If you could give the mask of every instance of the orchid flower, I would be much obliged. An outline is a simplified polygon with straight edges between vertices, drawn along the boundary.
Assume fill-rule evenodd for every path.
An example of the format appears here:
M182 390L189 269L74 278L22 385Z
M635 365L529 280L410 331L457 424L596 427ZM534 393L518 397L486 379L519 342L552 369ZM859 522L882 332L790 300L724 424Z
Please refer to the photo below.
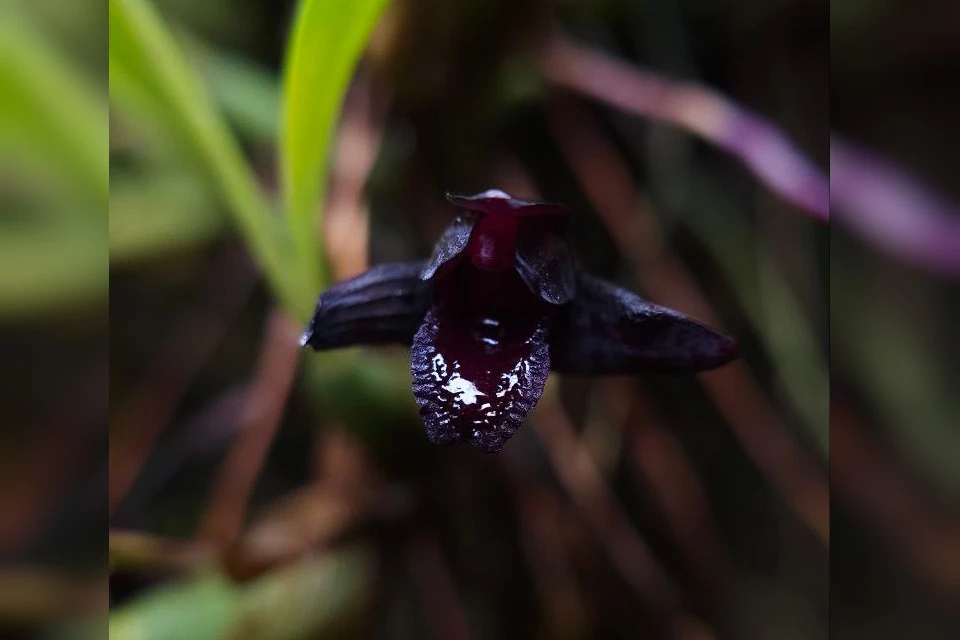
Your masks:
M438 444L468 442L489 453L497 453L516 432L542 394L549 370L576 375L633 374L645 372L691 373L720 367L738 355L735 341L674 310L650 302L614 284L579 271L567 240L568 212L562 205L517 199L495 189L472 196L446 196L461 212L438 240L430 260L379 265L354 278L334 285L319 296L315 313L301 339L301 345L323 350L359 345L403 344L411 346L412 388L429 440Z

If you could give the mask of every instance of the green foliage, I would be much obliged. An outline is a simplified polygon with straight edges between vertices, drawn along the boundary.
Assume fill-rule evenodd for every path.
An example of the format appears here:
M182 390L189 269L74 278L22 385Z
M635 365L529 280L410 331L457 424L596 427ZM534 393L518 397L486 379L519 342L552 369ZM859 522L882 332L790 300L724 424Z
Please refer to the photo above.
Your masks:
M216 573L203 574L186 583L178 583L156 589L111 614L110 637L119 640L209 640L217 638L256 638L260 640L293 640L315 636L329 626L352 602L356 602L370 583L371 569L366 556L354 550L345 550L296 564L273 572L248 585L239 585Z
M14 13L7 7L0 11L0 132L0 166L7 179L0 184L0 201L5 215L0 220L0 317L23 316L104 297L107 289L106 222L105 212L109 189L106 103L98 95L94 82L79 71L28 16Z
M273 145L276 141L280 117L280 84L272 72L250 61L206 47L198 42L192 48L196 51L198 61L215 99L226 117L242 136L254 142Z
M206 172L229 209L286 311L302 320L310 314L314 297L325 281L317 205L322 199L323 171L343 95L372 26L384 4L382 0L359 2L304 2L295 21L285 77L280 152L285 217L277 217L197 71L191 67L176 41L146 0L110 0L110 71L112 99L144 120L152 120L164 139L173 139L184 156ZM242 63L208 52L202 52L214 93L239 127L262 136L270 131L268 121L276 107L272 84ZM196 237L211 228L203 224L187 228L186 237ZM158 225L167 239L175 226Z
M25 154L52 165L59 174L67 176L71 186L85 197L84 211L99 214L104 211L109 189L109 165L106 151L107 133L106 106L94 87L60 54L28 20L7 15L0 19L0 93L4 96L0 104L0 144L10 156L14 152Z
M384 0L353 2L303 2L296 16L283 85L283 114L277 81L261 69L196 42L183 42L174 36L148 0L110 0L109 25L110 100L118 118L117 138L133 136L133 155L152 164L144 176L114 175L112 195L109 164L107 107L88 80L26 21L5 10L0 32L0 89L6 97L0 106L0 138L3 160L31 176L35 192L54 192L59 183L66 192L57 202L43 202L45 216L31 218L31 226L2 232L4 273L18 275L0 278L0 313L38 313L55 304L80 302L107 291L103 212L110 208L109 252L116 261L129 262L208 241L224 230L219 207L223 206L231 215L280 302L290 315L304 321L326 279L319 228L325 166L344 93ZM278 130L284 216L276 212L228 125L228 119L245 137L272 143ZM100 227L64 225L64 218L98 218Z
M202 169L206 171L233 215L250 248L282 303L292 314L302 316L309 311L309 299L313 295L305 288L300 263L288 258L287 239L280 224L239 147L194 70L187 64L176 42L150 4L144 0L110 0L110 67L111 99L129 108L148 114L164 127L166 133L178 141L180 148Z
M282 118L279 93L271 77L262 70L211 49L204 43L183 38L180 45L145 0L111 0L110 70L112 101L124 110L125 122L162 148L143 177L126 176L111 192L111 251L113 260L132 260L214 237L223 226L215 202L225 203L287 313L305 320L325 279L319 227L325 164L344 92L383 2L303 2L295 22L285 75ZM208 575L155 590L111 615L110 636L125 639L246 637L292 639L316 633L357 597L369 578L363 559L348 552L272 572L250 586L233 585L221 575ZM375 364L351 354L333 354L326 358L312 358L311 370L327 381L358 380L343 397L395 398L396 375L363 376L380 370ZM286 216L275 215L226 122L254 141L269 142L275 135L281 119L280 159ZM206 179L195 180L195 167Z
M30 226L20 229L4 230L0 237L0 317L21 317L105 297L107 290L108 260L104 229L100 226L64 222Z
M110 262L116 266L152 257L158 254L209 241L221 233L226 223L209 191L189 174L171 171L138 179L129 178L118 182L110 191Z
M311 268L311 274L323 269L316 240L318 224L316 213L317 204L322 201L326 175L325 168L330 151L333 130L345 92L357 61L365 46L371 29L385 4L385 0L304 0L299 6L286 59L283 94L283 109L279 155L283 196L289 227L302 262ZM315 280L310 284L319 289Z

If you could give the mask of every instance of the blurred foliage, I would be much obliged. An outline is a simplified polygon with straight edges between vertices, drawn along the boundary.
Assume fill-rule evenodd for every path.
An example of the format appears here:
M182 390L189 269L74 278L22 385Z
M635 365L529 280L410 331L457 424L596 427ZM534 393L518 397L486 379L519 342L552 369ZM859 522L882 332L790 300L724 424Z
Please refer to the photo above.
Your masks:
M183 640L203 640L222 637L270 640L294 640L313 636L328 627L333 617L352 607L361 595L369 579L370 567L363 555L353 551L306 561L276 572L268 578L247 586L238 586L219 574L199 575L186 584L181 583L155 590L135 607L118 612L111 617L109 636L120 640L163 640L175 638Z
M858 429L864 444L830 460L835 474L876 456L886 461L871 477L858 480L860 491L834 483L834 552L831 564L832 615L842 621L837 630L849 637L952 637L958 629L956 587L932 588L938 569L948 567L956 552L956 524L960 499L960 405L956 389L960 376L960 338L954 328L960 318L960 294L955 275L930 273L905 264L855 237L841 225L832 225L830 255L830 334L831 402L837 410L831 425L835 439ZM955 79L960 71L960 56L953 45L960 30L957 12L940 2L847 2L831 2L831 126L835 132L890 160L951 203L955 213L960 191L954 178L960 134L951 124L960 105ZM953 551L932 553L925 579L916 580L905 567L916 555L938 547L923 533L940 528L953 543Z
M209 172L211 179L234 215L250 246L280 298L293 310L306 291L300 284L306 265L299 261L290 262L285 256L286 238L266 198L231 134L215 109L202 84L188 64L150 4L140 0L113 0L110 4L110 69L112 98L161 129L156 134L177 140L177 146L189 155L182 159L198 164L198 169Z
M317 226L316 204L323 201L325 170L335 124L347 86L353 74L356 63L365 48L369 33L386 0L344 0L340 1L304 0L295 19L287 54L284 81L283 121L279 146L282 195L290 229L302 268L309 272L317 272L320 261L316 230ZM316 281L310 281L311 290L318 290Z
M139 120L149 119L158 137L178 139L181 150L194 156L201 169L209 171L276 293L291 314L303 321L313 308L308 302L319 289L323 253L319 250L317 203L321 198L321 170L329 152L329 139L347 83L382 2L304 3L294 27L285 86L285 109L280 146L280 168L286 225L280 223L202 84L149 4L136 0L111 2L111 96L130 113L140 113ZM244 64L216 54L206 54L214 75L213 86L238 121L263 132L275 100L269 81L263 81Z
M844 228L837 227L831 247L831 360L835 380L844 400L863 406L878 428L877 435L904 458L910 473L920 479L940 503L951 508L960 503L960 469L955 461L960 454L960 405L956 391L960 373L960 337L950 327L956 325L960 296L955 277L925 273L905 265L852 239ZM954 203L960 202L960 191L953 176L960 134L947 124L960 104L953 79L960 68L960 56L948 45L960 31L960 23L954 13L932 1L913 6L898 2L866 3L831 3L835 17L831 37L833 66L832 119L835 130L896 161L907 171L919 175L928 186ZM881 43L892 39L898 45L886 50Z
M5 3L0 16L0 89L5 97L0 106L0 162L3 169L0 191L4 214L0 220L0 317L20 316L62 307L106 294L105 213L108 190L106 107L95 81L79 71L32 20Z

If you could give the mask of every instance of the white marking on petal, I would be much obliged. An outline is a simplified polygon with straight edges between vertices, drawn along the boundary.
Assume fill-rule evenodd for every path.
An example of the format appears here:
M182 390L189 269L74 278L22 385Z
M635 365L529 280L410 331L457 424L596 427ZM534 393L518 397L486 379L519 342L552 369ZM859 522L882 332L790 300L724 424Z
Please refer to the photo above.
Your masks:
M486 394L482 392L470 381L463 378L455 372L450 378L448 384L444 385L443 389L457 395L457 400L467 405L476 403L479 396L485 396Z
M432 360L432 369L431 374L437 382L441 381L443 377L445 377L447 373L447 367L444 359L441 354L437 353Z

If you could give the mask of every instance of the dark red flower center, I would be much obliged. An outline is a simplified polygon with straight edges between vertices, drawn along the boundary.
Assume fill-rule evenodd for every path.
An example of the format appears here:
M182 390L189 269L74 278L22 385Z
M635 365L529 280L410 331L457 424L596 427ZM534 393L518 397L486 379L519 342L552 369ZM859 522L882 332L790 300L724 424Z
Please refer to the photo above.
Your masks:
M512 215L481 215L475 225L466 250L473 265L480 270L496 272L511 269L515 266L515 258L517 237L519 229L519 221Z

